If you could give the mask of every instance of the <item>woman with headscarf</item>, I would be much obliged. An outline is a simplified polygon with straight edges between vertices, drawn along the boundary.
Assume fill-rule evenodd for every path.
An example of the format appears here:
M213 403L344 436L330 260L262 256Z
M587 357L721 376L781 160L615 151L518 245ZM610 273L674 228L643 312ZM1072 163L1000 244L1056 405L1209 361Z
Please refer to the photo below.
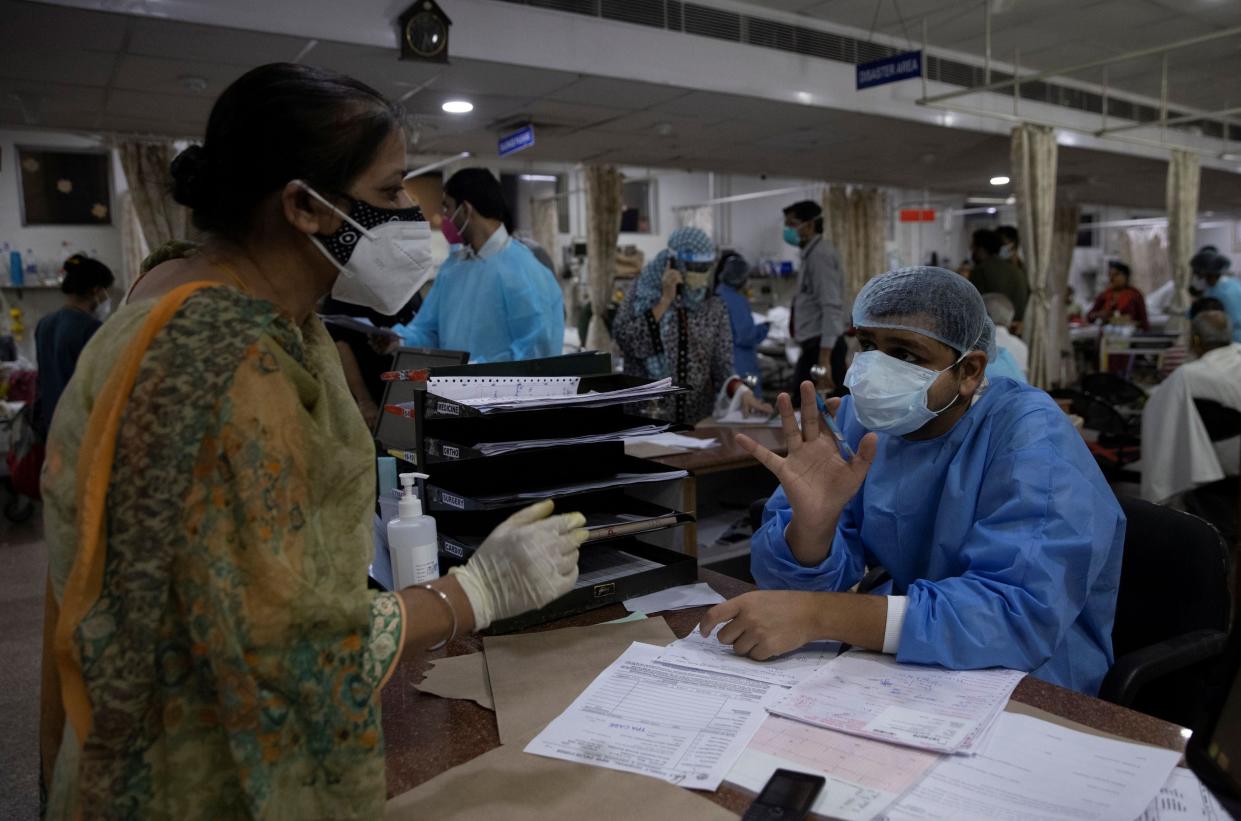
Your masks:
M674 384L690 390L660 403L656 414L675 422L692 424L715 413L737 410L747 414L771 414L771 408L758 400L733 371L732 338L727 308L711 289L711 272L715 262L715 246L705 232L695 227L681 227L670 235L667 248L659 252L642 270L619 310L612 330L625 358L625 373L652 379L671 377Z

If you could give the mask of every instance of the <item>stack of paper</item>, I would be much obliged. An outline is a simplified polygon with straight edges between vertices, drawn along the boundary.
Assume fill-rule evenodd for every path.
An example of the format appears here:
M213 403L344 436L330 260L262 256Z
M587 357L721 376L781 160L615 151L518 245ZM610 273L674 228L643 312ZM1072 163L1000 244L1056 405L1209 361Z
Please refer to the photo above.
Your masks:
M953 671L898 663L891 656L854 650L830 661L792 690L784 699L770 708L773 713L828 729L943 753L976 753L981 747L989 730L1024 673L1000 669L969 671Z
M947 756L888 812L887 821L920 821L927 819L1042 821L1049 819L1084 821L1138 818L1156 797L1180 758L1180 753L1072 730L1034 717L1005 712L998 717L996 733L984 751L975 756Z
M658 659L661 664L704 670L743 677L791 688L810 676L839 653L841 643L828 641L812 643L798 650L770 660L758 661L736 654L730 645L721 644L716 636L725 625L718 625L709 637L703 637L697 628L685 638L668 645Z
M488 505L515 504L528 501L537 501L545 498L641 484L658 482L682 478L688 475L688 471L681 469L652 472L619 472L613 475L566 485L514 493L477 497L479 502Z
M627 445L634 444L652 444L676 448L682 448L690 450L702 450L709 449L719 446L719 441L713 438L707 439L694 437L668 432L648 432L646 433L626 433L624 437Z
M494 456L523 450L624 440L629 441L637 437L654 439L671 425L666 423L637 426L624 430L571 437L505 441L499 442L482 442L475 444L474 448L486 456Z
M767 715L764 708L781 688L751 679L698 670L679 668L657 663L663 648L634 642L626 652L594 680L576 700L524 748L529 753L646 775L694 789L715 790Z
M505 410L575 406L588 407L623 402L639 402L665 395L675 390L670 378L663 379L613 391L593 391L578 393L580 382L579 377L433 377L428 380L428 392L470 406L484 414ZM394 406L402 409L413 408L414 402Z

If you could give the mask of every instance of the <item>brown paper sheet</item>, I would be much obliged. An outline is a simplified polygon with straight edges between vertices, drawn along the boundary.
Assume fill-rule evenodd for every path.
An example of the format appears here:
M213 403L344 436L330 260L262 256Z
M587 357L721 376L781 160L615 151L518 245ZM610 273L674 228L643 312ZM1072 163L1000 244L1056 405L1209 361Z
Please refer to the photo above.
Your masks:
M424 680L416 686L419 691L444 698L471 700L490 711L495 709L485 656L480 652L436 660L427 671Z
M676 638L664 618L649 618L640 621L567 628L543 632L483 638L501 744L510 744L524 737L532 737L569 706L591 681L612 663L635 641L665 646Z
M460 766L454 768L387 802L384 819L434 819L441 821L545 821L549 819L588 818L592 821L651 821L655 819L676 819L680 821L735 821L736 815L693 792L649 777L528 754L517 744L501 746Z

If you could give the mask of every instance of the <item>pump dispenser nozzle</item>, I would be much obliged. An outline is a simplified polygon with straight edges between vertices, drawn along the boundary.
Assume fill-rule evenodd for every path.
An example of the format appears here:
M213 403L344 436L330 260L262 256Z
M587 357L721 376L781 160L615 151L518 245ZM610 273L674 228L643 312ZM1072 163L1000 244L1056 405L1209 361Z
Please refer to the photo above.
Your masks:
M415 488L416 479L426 479L430 476L424 473L410 472L412 473L401 473L399 477L403 492L398 508L398 517L402 519L416 517L422 515L422 506Z

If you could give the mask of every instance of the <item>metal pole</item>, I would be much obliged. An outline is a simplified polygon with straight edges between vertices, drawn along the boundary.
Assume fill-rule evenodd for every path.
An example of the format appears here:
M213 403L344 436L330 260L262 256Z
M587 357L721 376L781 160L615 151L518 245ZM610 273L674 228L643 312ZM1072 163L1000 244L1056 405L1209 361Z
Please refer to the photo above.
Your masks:
M1023 78L1027 83L1051 77L1077 73L1111 64L1160 54L1223 38L1241 35L1241 25L1167 44L1069 66L1037 72ZM1012 84L1014 80L1003 80L931 97L927 102L939 102L961 96L1006 88Z
M1108 66L1102 67L1102 102L1101 125L1100 133L1107 130L1109 102L1109 75Z
M1020 84L1019 74L1020 70L1020 49L1014 51L1013 74L1013 113L1015 117L1019 114Z
M1215 118L1231 116L1241 114L1241 107L1232 107L1214 111L1182 115L1170 118L1164 118L1156 123L1130 123L1103 129L1095 132L1096 137L1119 132L1143 128L1154 125L1164 126ZM1227 122L1222 123L1227 126Z
M984 8L984 26L985 50L984 83L989 84L991 80L991 0L983 0Z
M921 20L922 38L921 76L922 98L925 99L927 95L928 56L927 49L928 45L927 32L927 19L924 15Z
M1160 137L1161 141L1166 143L1167 134L1168 104L1168 57L1166 53L1162 56L1161 65L1160 115L1161 133Z
M452 156L409 171L404 177L405 180L413 179L418 176L446 166L456 161L468 158L473 155L468 151L464 151Z

